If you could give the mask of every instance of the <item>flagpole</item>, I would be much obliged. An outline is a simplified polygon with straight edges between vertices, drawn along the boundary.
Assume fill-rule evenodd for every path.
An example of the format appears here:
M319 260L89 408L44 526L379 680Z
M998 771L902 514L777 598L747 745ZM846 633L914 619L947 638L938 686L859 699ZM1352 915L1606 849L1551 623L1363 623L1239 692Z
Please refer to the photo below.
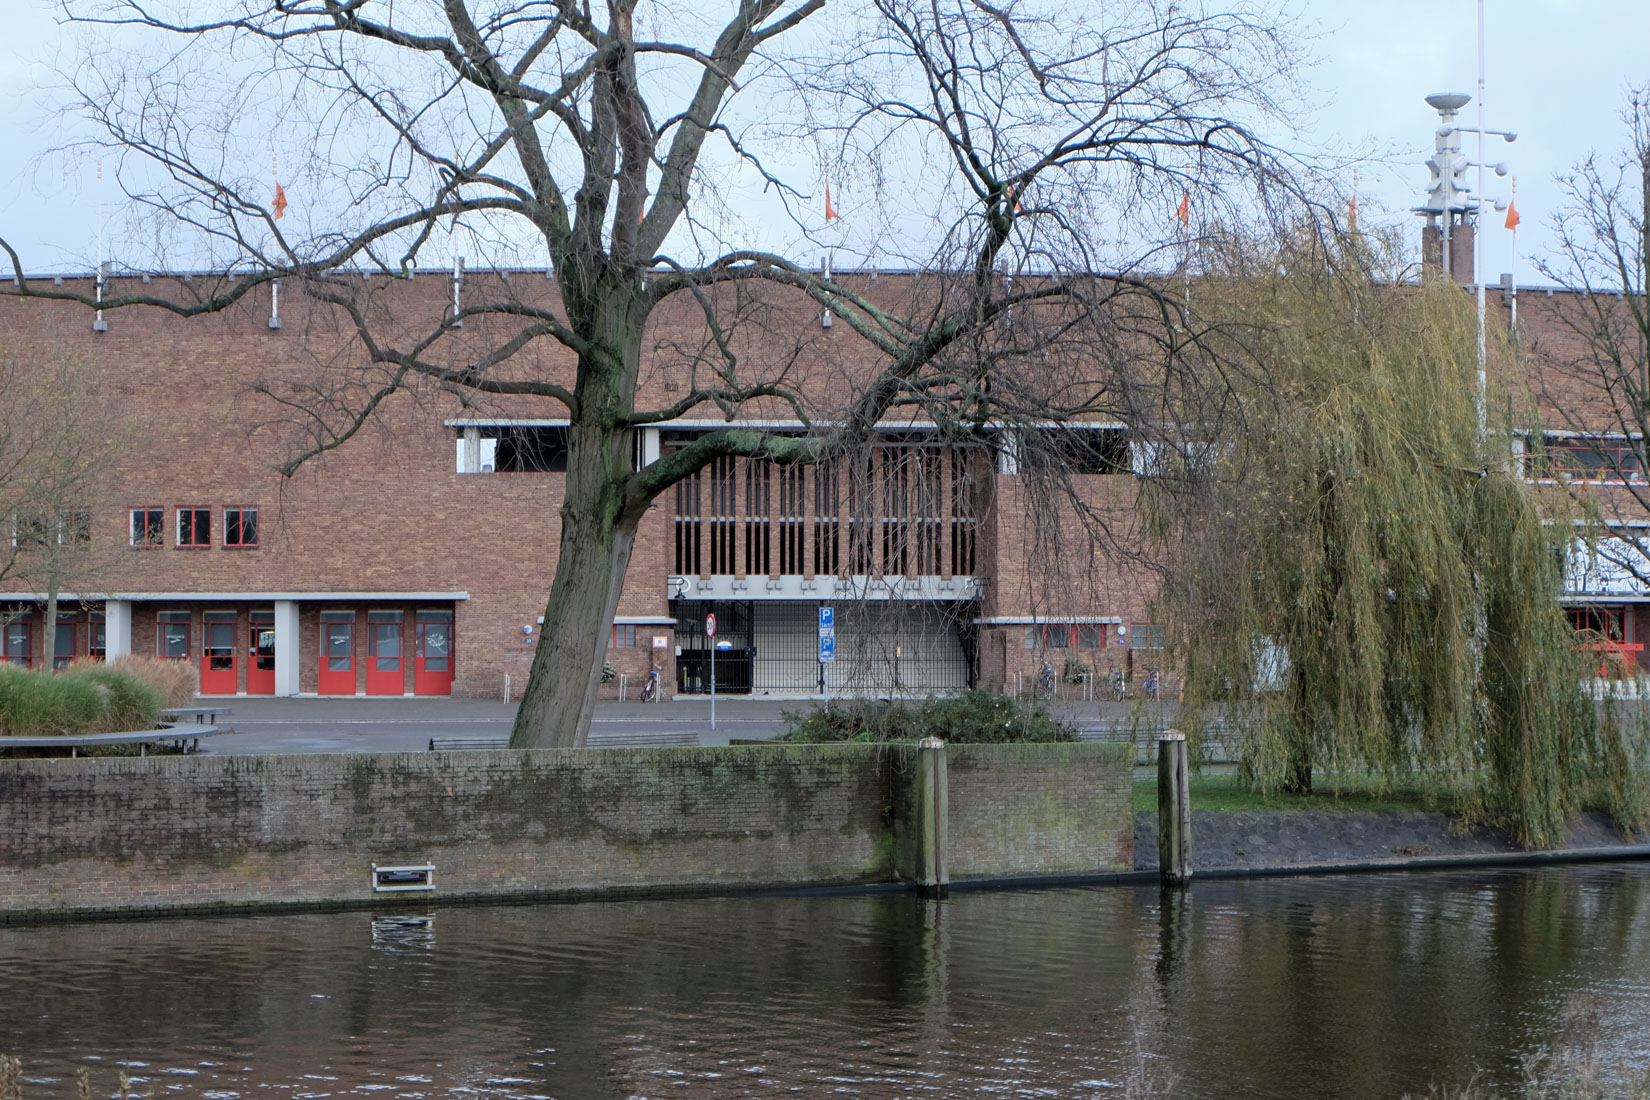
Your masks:
M1482 208L1484 199L1485 83L1485 13L1484 0L1477 0L1478 53L1477 142L1477 180L1476 207L1480 215L1476 220L1473 243L1474 275L1477 312L1477 371L1479 436L1481 441L1487 437L1487 407L1486 326L1485 322L1486 300L1483 264Z
M1511 259L1509 263L1511 284L1509 289L1510 297L1510 306L1509 329L1516 337L1517 310L1516 262L1517 258L1516 233L1519 219L1516 213L1516 191L1517 179L1515 175L1511 181L1511 199L1509 203L1509 220L1512 234Z

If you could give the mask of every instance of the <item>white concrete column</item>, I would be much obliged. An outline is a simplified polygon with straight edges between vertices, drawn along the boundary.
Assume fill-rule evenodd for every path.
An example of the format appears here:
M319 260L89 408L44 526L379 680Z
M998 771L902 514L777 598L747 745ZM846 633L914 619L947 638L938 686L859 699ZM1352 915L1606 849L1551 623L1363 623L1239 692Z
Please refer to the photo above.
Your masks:
M643 428L642 433L642 462L644 466L651 465L659 460L661 453L661 431L657 428Z
M300 622L298 601L277 600L274 605L275 649L275 695L279 697L291 697L299 694L299 672Z
M104 611L105 619L105 651L107 660L130 655L132 651L132 601L110 599L105 601Z
M459 473L480 473L482 468L481 447L479 428L475 427L466 427L463 431L462 461L460 465Z

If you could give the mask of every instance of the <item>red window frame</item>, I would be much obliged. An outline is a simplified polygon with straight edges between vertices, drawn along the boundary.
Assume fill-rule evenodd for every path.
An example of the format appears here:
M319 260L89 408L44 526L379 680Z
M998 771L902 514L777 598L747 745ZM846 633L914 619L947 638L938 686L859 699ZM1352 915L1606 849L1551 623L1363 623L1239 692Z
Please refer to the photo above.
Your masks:
M157 612L156 633L156 657L163 659L190 660L192 655L191 646L191 616L189 612ZM179 653L168 654L166 645L167 627L182 625L182 642Z
M0 662L20 665L24 668L32 667L33 635L32 625L33 615L19 615L0 625ZM14 646L13 641L21 641L21 646Z
M107 632L105 614L93 612L90 617L88 647L88 656L93 659L100 660L106 660L106 646Z
M258 508L254 506L226 506L223 510L223 546L227 549L253 549L259 546ZM246 538L249 527L251 538ZM230 540L233 532L236 541ZM246 522L250 516L250 524Z
M613 624L610 648L634 648L637 643L636 626L632 624Z
M175 528L176 538L175 549L210 549L212 545L212 509L189 506L178 506L175 511ZM185 539L185 515L189 516L189 539ZM204 532L201 525L204 517Z
M164 509L143 507L129 509L129 546L138 549L158 549L164 547ZM143 516L141 536L139 528L139 516Z

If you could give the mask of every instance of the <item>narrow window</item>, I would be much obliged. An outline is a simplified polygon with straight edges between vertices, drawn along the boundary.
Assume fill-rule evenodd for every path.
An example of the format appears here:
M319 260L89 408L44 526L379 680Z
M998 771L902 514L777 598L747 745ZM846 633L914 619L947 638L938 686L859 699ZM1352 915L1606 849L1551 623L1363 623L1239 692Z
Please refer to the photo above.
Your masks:
M211 508L177 508L177 510L177 526L176 547L181 548L205 548L211 546Z
M258 509L245 507L229 508L224 509L224 546L230 548L255 548L258 544Z
M91 542L91 519L89 509L69 508L58 510L57 537L60 545L85 545Z
M0 655L6 662L27 667L31 665L31 626L29 618L24 617L5 624L0 635Z
M106 621L103 613L92 613L89 628L89 644L88 655L94 660L106 660Z
M163 510L158 508L138 508L130 510L130 545L139 548L157 548L163 545Z
M163 659L186 660L190 658L190 613L186 611L164 611L157 614L157 656Z

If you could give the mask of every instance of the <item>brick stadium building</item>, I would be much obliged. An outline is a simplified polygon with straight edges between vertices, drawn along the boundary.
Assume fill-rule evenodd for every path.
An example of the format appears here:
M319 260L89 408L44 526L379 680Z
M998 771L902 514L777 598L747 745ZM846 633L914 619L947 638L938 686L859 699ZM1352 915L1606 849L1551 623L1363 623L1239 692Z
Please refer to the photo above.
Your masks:
M202 694L499 696L524 685L555 562L568 432L553 402L511 398L482 410L439 392L391 401L362 433L283 478L276 469L292 452L292 404L311 404L348 381L353 333L335 308L291 292L273 299L267 287L228 310L187 320L147 306L110 311L96 328L88 311L66 303L8 297L0 302L0 343L23 362L60 361L98 373L129 431L82 534L114 551L84 592L67 576L54 653L46 655L38 584L14 584L0 641L5 660L36 667L80 655L156 654L197 664ZM944 443L929 423L891 423L858 467L788 467L724 458L660 497L642 523L607 655L632 694L650 668L660 668L667 695L708 689L706 613L717 614L718 691L781 695L946 691L1018 685L1048 662L1061 673L1154 668L1163 633L1145 618L1149 584L1134 568L1061 547L1046 513L1033 523L1011 448ZM786 355L821 394L862 368L864 342L797 309L754 323L751 354ZM1084 424L1072 480L1096 510L1132 514L1130 445L1120 424ZM703 342L695 306L666 304L655 314L638 402L666 406L680 394L682 347ZM350 277L389 329L438 321L456 293L451 272L419 272L411 281ZM634 461L644 463L724 421L679 419L637 431ZM555 294L541 271L464 276L465 297ZM109 295L133 289L181 300L202 291L204 279L110 279ZM911 293L920 275L840 275L871 293ZM747 406L748 422L779 429L800 425L784 405ZM836 660L819 662L820 609L835 615ZM544 350L529 365L537 377L572 376ZM459 344L496 339L483 319L452 338Z

